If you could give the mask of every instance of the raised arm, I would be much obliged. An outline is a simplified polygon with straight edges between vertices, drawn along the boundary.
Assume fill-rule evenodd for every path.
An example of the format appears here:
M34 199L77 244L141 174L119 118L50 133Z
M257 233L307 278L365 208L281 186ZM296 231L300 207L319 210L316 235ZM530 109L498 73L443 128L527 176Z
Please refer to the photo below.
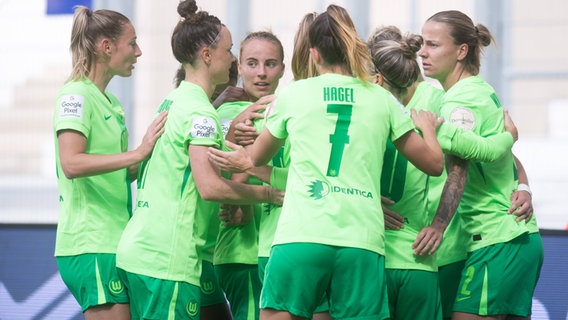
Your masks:
M414 122L418 121L422 123L421 128L423 139L418 133L413 130L409 131L398 139L392 142L395 146L415 167L429 175L438 176L442 173L444 164L443 161L443 154L439 144L436 138L436 128L440 125L442 120L438 119L436 115L432 113L423 111L418 112L411 110L412 115Z

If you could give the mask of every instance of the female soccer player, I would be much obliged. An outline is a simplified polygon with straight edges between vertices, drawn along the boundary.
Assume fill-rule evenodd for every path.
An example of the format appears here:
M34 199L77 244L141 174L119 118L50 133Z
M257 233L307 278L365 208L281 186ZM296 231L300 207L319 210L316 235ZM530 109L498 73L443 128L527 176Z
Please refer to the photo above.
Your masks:
M280 203L284 194L268 187L247 185L221 178L218 168L208 161L206 149L210 146L220 147L223 141L218 116L209 100L217 84L227 82L233 57L231 51L232 41L230 32L217 18L203 11L198 11L194 0L185 0L178 5L178 12L182 18L175 27L171 42L174 56L184 66L186 73L185 80L166 97L158 110L169 110L170 120L166 125L164 134L157 144L151 156L140 168L136 212L123 233L117 251L117 265L131 296L131 310L133 318L164 319L172 317L200 319L200 283L202 260L200 252L205 243L211 217L217 215L219 202L239 204L261 202Z
M123 109L116 97L104 90L115 75L129 77L138 58L142 53L137 43L135 30L128 18L117 12L109 10L92 11L81 5L75 9L70 46L73 64L73 69L69 79L59 94L54 115L54 127L58 184L60 195L60 218L57 230L55 254L61 277L82 308L86 319L130 319L128 296L118 276L115 263L116 248L121 234L131 216L130 180L134 177L139 163L150 155L156 141L163 131L166 113L160 114L148 129L140 146L128 152L128 134L126 129Z
M413 166L396 149L390 140L387 145L381 180L381 189L382 195L395 202L383 208L386 216L394 210L400 212L404 228L386 229L386 263L390 312L392 319L441 319L440 298L436 260L434 256L418 256L413 253L412 244L422 228L428 225L431 219L428 213L429 180L439 177L430 177ZM409 110L419 110L430 109L439 102L437 90L429 90L432 86L422 81L416 54L422 44L422 37L412 34L403 36L397 28L391 26L378 29L368 42L376 72L376 82L391 92ZM467 131L458 130L449 123L443 123L436 133L443 151L457 154L465 158L473 158L489 161L495 160L511 148L514 139L510 133L497 134L485 139Z
M221 285L230 303L233 318L237 320L253 320L259 318L259 304L260 292L262 287L258 269L259 235L259 230L264 208L271 208L272 204L255 204L249 218L238 226L230 225L220 227L214 254L215 269ZM245 94L253 101L241 101L224 103L219 107L218 112L223 126L228 128L233 118L247 107L260 98L274 94L278 86L279 81L284 72L284 51L280 40L272 33L265 31L249 33L242 42L240 46L238 68ZM238 179L245 181L249 180L248 175L241 175ZM236 206L233 210L242 210ZM258 180L251 182L261 184Z
M524 221L517 221L516 216L508 214L511 203L511 191L516 189L514 156L510 152L493 162L471 162L449 154L446 158L448 175L437 212L431 225L422 230L415 243L416 254L434 253L440 243L443 233L459 204L468 254L454 306L454 319L475 319L479 316L485 316L491 319L504 319L509 316L526 317L530 315L532 296L538 277L539 263L542 259L542 246L533 245L528 228ZM446 92L441 107L441 115L464 130L470 130L482 136L486 136L503 131L503 111L493 88L478 76L480 64L481 49L491 43L493 39L488 29L480 24L475 25L468 16L458 11L442 11L427 20L422 29L425 44L419 53L423 60L423 67L426 75L438 80Z

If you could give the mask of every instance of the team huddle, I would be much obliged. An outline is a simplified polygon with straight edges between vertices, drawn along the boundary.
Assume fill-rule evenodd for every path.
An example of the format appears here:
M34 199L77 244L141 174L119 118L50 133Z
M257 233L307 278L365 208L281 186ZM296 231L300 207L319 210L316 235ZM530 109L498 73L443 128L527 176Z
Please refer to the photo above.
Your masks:
M229 29L215 16L198 9L195 0L182 0L177 7L180 18L171 37L172 54L181 65L175 76L175 88L163 99L139 146L130 151L123 107L106 88L113 76L129 77L141 52L130 19L115 11L76 7L71 35L72 73L59 95L53 115L60 208L55 254L61 277L82 308L86 319L425 319L530 319L533 295L543 262L543 247L533 210L527 174L511 150L518 137L517 128L501 106L494 89L479 76L482 49L494 41L489 30L458 11L438 11L423 24L421 35L406 34L393 26L379 27L366 42L359 38L348 11L334 4L321 13L307 13L300 22L295 36L291 66L294 82L278 87L285 70L283 44L271 31L250 32L240 43L238 58L232 55L233 40ZM137 188L135 200L130 191L134 180ZM425 77L440 83L440 89Z

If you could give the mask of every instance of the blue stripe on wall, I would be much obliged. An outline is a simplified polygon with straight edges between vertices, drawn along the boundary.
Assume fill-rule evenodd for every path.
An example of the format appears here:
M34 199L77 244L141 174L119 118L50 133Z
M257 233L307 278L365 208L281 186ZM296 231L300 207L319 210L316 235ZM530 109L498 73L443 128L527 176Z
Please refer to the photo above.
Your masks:
M92 0L47 0L47 15L74 14L73 8L78 5L86 6L87 7L92 8Z

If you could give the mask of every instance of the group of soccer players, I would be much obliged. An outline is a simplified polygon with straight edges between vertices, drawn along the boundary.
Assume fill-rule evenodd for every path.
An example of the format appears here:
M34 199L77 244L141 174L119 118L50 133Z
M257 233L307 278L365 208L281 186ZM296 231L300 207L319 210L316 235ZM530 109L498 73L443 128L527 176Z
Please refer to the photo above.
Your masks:
M534 217L526 172L510 150L518 135L491 86L479 77L481 49L494 41L488 29L459 11L442 11L427 19L420 35L404 35L395 27L378 28L367 43L358 37L348 11L332 4L324 12L307 14L298 27L292 60L293 82L275 91L284 72L284 49L275 34L264 31L250 33L241 43L237 62L231 52L233 41L229 29L216 17L198 9L195 0L183 0L177 7L181 17L172 34L172 52L181 65L176 88L165 97L139 148L128 151L124 112L117 99L104 89L114 75L129 76L140 53L133 25L122 14L108 10L76 9L71 42L73 73L58 97L54 118L60 211L55 253L61 276L81 306L87 319L474 319L528 319L543 257L542 245ZM215 89L229 81L230 71L236 64L243 88L228 87L212 105ZM137 179L137 199L130 199L130 181ZM422 78L420 65L426 76L441 83L440 90Z

